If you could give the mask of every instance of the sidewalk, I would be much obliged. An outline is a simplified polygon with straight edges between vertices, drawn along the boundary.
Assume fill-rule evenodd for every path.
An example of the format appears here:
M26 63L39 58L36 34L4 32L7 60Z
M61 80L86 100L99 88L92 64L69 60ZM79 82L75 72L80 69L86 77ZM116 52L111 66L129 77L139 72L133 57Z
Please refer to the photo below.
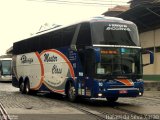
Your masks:
M149 91L151 90L160 91L160 81L148 80L145 81L144 79L144 90Z

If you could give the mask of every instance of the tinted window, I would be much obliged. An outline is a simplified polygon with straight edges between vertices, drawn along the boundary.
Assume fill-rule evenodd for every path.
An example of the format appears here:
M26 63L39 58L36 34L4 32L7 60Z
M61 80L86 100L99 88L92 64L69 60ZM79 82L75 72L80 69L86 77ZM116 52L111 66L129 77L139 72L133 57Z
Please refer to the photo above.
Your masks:
M63 31L63 46L70 46L75 32L76 26L70 26L72 27L65 28Z
M58 48L63 47L70 46L70 45L72 41L73 36L74 36L76 25L72 26L62 29L54 31L47 33L34 37L21 41L14 43L13 48L13 54L20 54L32 52L45 50L48 49Z
M92 33L93 44L97 44L110 45L123 45L132 46L136 46L138 45L139 47L139 39L137 29L135 25L134 24L130 24L114 22L109 22L111 23L105 22L93 22L95 23L91 23Z
M91 45L92 41L91 43L91 36L90 23L85 23L81 24L80 30L78 36L76 45L89 45L87 46Z

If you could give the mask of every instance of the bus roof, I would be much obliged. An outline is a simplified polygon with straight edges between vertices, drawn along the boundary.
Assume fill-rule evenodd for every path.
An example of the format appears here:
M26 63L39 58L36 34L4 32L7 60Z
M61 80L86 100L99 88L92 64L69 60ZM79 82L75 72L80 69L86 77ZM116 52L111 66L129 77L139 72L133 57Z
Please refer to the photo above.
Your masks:
M38 32L39 34L32 35L34 36L32 37L44 34L50 32L65 28L73 25L79 24L85 22L91 22L89 23L101 21L116 22L120 22L130 24L134 24L134 23L130 21L124 20L122 18L114 17L107 16L107 17L102 15L100 16L98 16L86 19L75 22L71 24L64 25L60 25L57 27L50 28L45 30L41 32Z
M37 36L42 35L46 33L47 33L58 30L68 27L74 25L79 24L85 22L90 22L91 23L101 21L115 22L124 23L131 24L135 24L133 22L124 20L122 18L114 17L107 16L107 17L102 15L101 16L93 17L91 18L78 21L71 24L63 25L58 25L55 27L51 28L38 32L32 36L28 38L24 39L23 40L26 40ZM16 42L22 41L22 40L20 40Z
M102 23L106 22L110 23L110 22L126 24L135 24L131 22L121 19L122 18L111 17L97 16L99 17L95 17L88 19L82 20L78 22L73 23L68 25L55 27L44 31L40 32L37 34L29 38L27 38L23 40L13 43L13 54L20 54L32 52L37 51L41 51L45 49L49 49L59 47L69 46L75 43L76 43L73 39L75 34L74 34L76 30L77 29L80 27L77 27L87 23L88 25L91 24L97 24L98 22L102 22ZM63 32L66 37L62 37ZM59 42L57 42L61 39L63 41ZM68 31L69 29L69 33Z

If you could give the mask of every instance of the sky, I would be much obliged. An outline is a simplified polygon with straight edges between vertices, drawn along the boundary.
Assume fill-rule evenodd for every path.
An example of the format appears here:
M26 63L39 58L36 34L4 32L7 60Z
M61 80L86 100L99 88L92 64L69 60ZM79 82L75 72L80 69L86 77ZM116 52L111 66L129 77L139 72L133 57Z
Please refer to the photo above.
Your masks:
M0 0L0 42L1 40L0 47L0 55L4 55L7 49L8 49L12 46L14 42L22 40L29 37L33 34L39 31L40 28L43 29L52 25L52 24L56 24L63 25L81 20L82 19L89 18L94 16L98 16L107 11L108 7L112 7L115 5L126 5L126 2L130 1L128 0ZM111 4L109 5L106 4Z

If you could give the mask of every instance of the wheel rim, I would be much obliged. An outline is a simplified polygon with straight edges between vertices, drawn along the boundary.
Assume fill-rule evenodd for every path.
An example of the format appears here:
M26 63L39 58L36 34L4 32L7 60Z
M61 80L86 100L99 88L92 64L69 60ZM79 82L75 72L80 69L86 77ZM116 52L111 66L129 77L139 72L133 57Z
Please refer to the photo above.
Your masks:
M70 100L74 100L75 98L75 88L71 85L69 89L69 96Z
M23 92L24 88L24 83L23 81L20 85L20 91Z
M26 93L29 93L29 87L27 82L26 87Z
M25 86L26 95L27 94L29 94L30 90L29 81L26 81Z

